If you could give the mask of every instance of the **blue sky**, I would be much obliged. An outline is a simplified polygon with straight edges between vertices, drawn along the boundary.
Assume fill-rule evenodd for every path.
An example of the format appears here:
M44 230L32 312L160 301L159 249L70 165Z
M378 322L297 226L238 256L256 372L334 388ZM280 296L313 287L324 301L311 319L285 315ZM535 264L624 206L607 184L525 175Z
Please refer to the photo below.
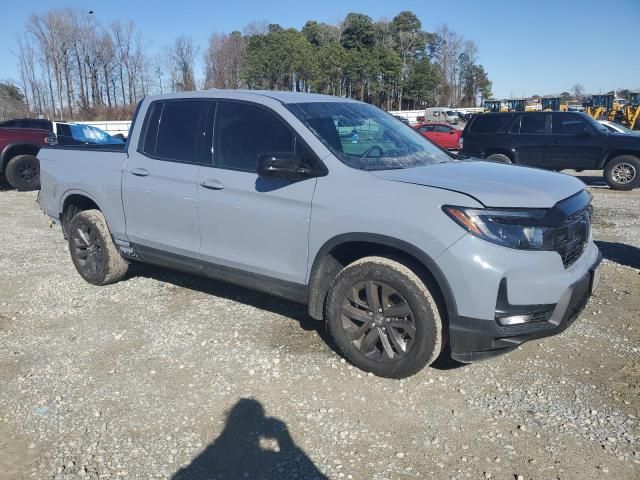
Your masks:
M276 0L235 0L222 2L209 0L156 0L149 2L130 0L9 0L2 7L3 22L0 31L0 79L18 79L15 51L15 36L24 30L25 21L31 12L69 6L94 11L97 19L106 24L114 19L133 20L145 39L150 42L152 51L159 51L181 34L190 35L203 50L211 33L240 30L253 20L264 20L287 27L301 28L308 19L337 24L349 11L367 13L375 20L385 17L389 19L402 10L410 10L417 14L426 30L432 30L439 24L446 23L454 30L478 42L480 63L485 66L493 83L493 91L497 98L525 95L559 93L578 83L583 84L587 92L596 93L617 88L640 89L640 55L638 50L640 18L640 0L457 0L453 1L317 0L280 1Z

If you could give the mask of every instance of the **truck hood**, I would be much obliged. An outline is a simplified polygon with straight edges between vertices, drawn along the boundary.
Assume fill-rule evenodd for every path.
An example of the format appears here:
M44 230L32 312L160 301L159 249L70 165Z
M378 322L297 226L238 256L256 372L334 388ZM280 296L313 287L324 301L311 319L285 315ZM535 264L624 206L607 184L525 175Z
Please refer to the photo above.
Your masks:
M584 183L573 176L533 168L482 161L465 160L447 162L428 166L404 169L373 171L374 175L385 180L415 184L455 191L471 196L487 207L526 208L551 208L558 202L575 194L584 189Z

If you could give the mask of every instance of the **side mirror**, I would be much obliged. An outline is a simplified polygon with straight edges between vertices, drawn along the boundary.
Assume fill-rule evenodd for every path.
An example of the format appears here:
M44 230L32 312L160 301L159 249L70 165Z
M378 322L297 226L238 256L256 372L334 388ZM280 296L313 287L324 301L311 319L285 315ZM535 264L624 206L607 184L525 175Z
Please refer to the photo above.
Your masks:
M317 172L310 168L297 156L288 152L277 152L273 153L265 153L258 156L257 168L257 172L259 176L285 179L290 180L299 180L316 176Z
M455 130L450 130L450 132L448 132L452 135L455 134Z
M52 133L51 133L44 138L44 143L49 146L54 146L58 144L58 139L56 135Z

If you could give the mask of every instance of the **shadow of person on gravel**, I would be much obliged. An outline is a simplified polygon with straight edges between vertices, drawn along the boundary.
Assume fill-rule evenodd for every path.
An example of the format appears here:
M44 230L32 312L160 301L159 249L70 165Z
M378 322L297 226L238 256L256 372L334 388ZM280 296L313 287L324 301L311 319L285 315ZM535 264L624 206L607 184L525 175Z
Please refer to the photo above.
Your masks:
M602 253L604 258L616 263L634 268L640 269L640 248L622 243L603 241L594 241Z
M294 442L285 423L278 419L266 416L262 404L253 399L241 399L233 407L228 414L226 426L218 438L214 441L186 467L178 471L172 478L173 480L238 479L277 479L292 478L326 480L326 476L321 473L314 464Z

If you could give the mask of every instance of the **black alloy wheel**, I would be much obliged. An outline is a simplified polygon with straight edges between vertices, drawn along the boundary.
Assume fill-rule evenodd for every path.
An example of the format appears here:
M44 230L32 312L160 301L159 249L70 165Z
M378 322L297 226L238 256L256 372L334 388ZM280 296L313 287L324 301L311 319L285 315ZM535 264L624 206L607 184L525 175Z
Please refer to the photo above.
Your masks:
M87 276L94 277L100 274L104 266L104 256L101 244L97 230L87 223L76 226L70 233L71 237L71 244L75 251L74 254L77 261L77 269Z
M415 323L412 310L408 303L395 289L383 283L370 280L354 285L346 296L342 306L342 326L347 337L362 355L372 360L384 362L396 360L407 355L412 348L416 333Z

